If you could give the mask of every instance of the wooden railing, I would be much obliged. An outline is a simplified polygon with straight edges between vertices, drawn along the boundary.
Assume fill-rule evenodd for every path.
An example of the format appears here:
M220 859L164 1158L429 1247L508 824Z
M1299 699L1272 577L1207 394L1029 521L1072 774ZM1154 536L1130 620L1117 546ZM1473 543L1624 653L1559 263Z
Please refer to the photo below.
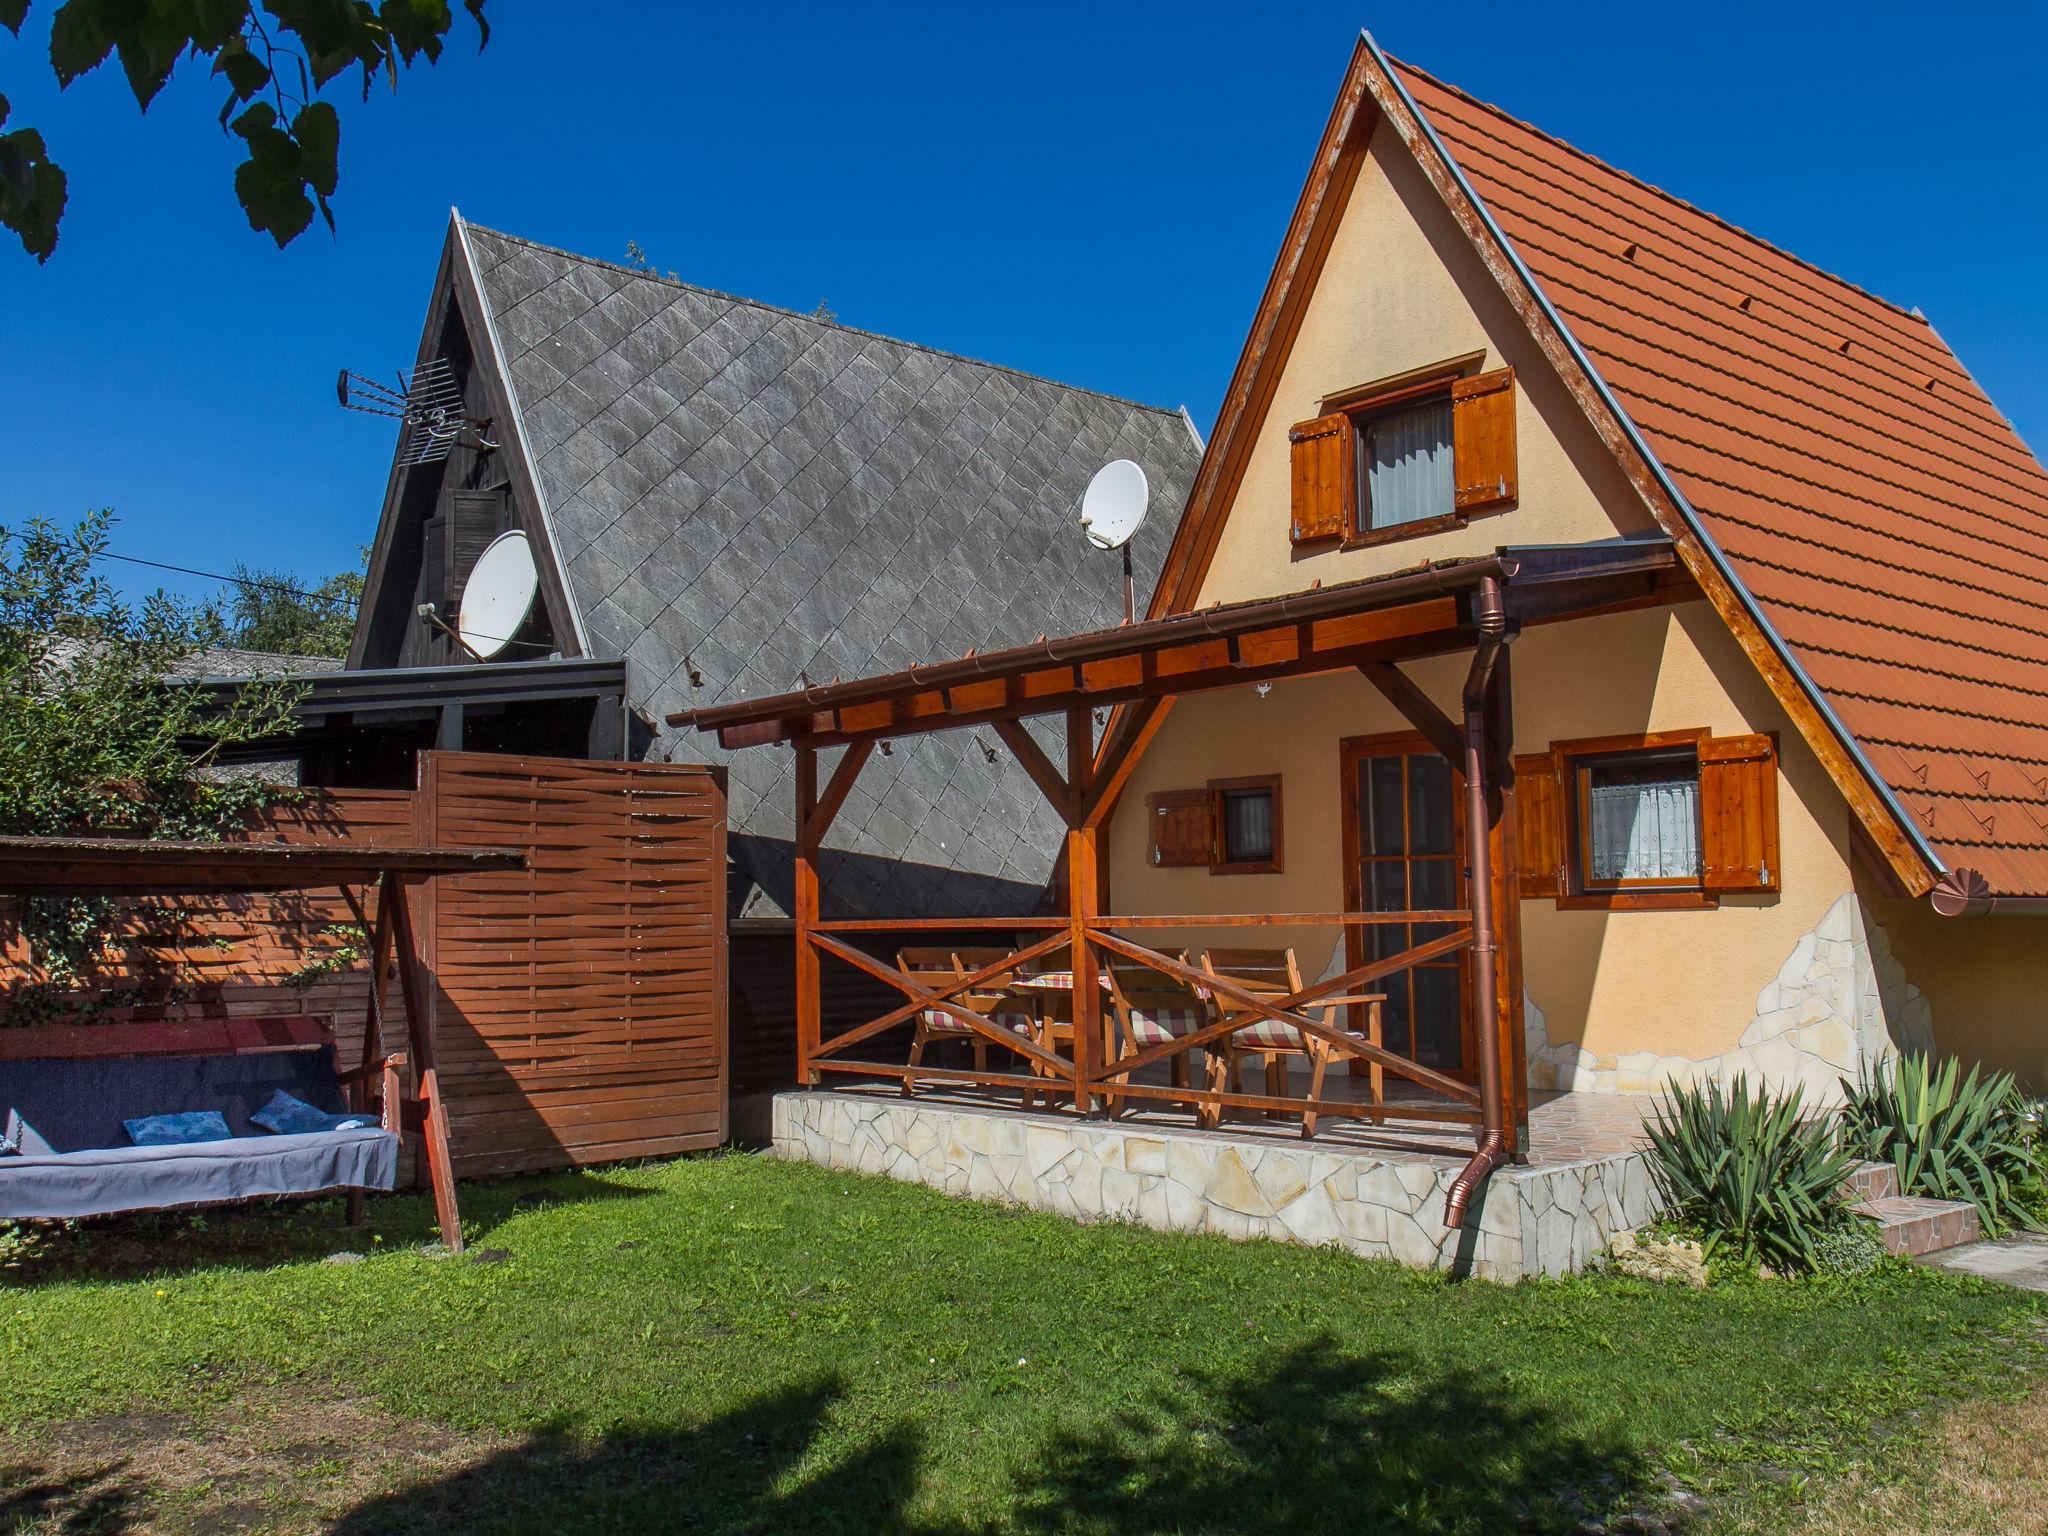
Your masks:
M830 1038L799 1039L799 1075L809 1084L828 1073L900 1080L908 1093L920 1082L1017 1090L1029 1105L1039 1093L1058 1092L1084 1114L1138 1100L1189 1107L1210 1124L1223 1112L1302 1114L1307 1127L1319 1117L1479 1123L1479 1089L1329 1020L1336 1008L1352 1006L1358 988L1470 948L1475 937L1469 910L1447 909L1375 913L1201 914L1034 918L817 921L799 930L807 946L903 992L906 1003ZM1160 951L1125 936L1132 931L1377 926L1451 926L1436 938L1283 994ZM1221 1050L1233 1034L1268 1020L1340 1058L1370 1064L1370 1092L1362 1099L1246 1093L1223 1087L1135 1081L1135 1074L1192 1052ZM1097 976L1104 954L1146 968L1206 1002L1199 1027L1143 1049L1117 1049L1109 1040L1110 1003ZM1085 941L1071 953L1073 1056L1051 1049L1046 1031L1027 1039L961 999L1004 992L1039 962L1072 945L1077 934ZM938 981L862 949L842 935L980 932L1012 935L1040 932L1044 935L997 959ZM953 1036L1008 1051L1025 1071L1004 1071L870 1059L848 1053L928 1013L939 1013L967 1032ZM1385 1072L1414 1083L1442 1101L1388 1102L1380 1085Z

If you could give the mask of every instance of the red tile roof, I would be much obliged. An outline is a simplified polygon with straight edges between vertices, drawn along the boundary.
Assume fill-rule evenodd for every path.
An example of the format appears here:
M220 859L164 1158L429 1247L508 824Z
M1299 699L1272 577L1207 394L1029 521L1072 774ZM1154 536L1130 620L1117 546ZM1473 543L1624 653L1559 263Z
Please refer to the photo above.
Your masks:
M1516 251L1790 648L1945 863L1977 869L2000 894L2048 892L2048 473L1927 322L1402 64L1400 78Z

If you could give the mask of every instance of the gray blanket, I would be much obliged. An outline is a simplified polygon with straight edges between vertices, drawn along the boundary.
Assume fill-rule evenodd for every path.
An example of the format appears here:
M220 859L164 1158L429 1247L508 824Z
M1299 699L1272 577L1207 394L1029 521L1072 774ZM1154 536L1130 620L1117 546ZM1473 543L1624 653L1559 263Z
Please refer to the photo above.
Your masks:
M96 1148L38 1157L0 1156L0 1219L67 1218L349 1188L392 1190L395 1184L399 1137L383 1129L367 1128L292 1135L268 1135L175 1146Z

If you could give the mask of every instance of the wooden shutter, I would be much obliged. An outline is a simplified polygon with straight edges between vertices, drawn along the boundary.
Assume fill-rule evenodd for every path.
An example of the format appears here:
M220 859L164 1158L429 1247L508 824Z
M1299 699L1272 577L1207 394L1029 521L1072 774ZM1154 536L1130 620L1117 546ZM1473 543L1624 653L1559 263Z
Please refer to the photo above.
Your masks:
M1342 537L1349 531L1357 502L1355 429L1349 415L1338 413L1294 425L1288 434L1291 447L1291 542L1296 544Z
M1699 744L1703 886L1710 892L1770 892L1780 889L1776 743L1770 735L1757 735L1702 739Z
M1462 512L1509 503L1517 497L1517 470L1514 374L1511 367L1453 382L1453 449L1456 486L1455 505Z
M485 548L498 536L503 524L504 497L499 490L453 491L444 519L448 529L447 590L450 601L459 601L466 587L468 576Z
M1564 802L1559 764L1551 753L1514 757L1515 803L1519 888L1523 898L1554 899L1564 894Z
M1149 830L1150 862L1156 867L1207 867L1211 861L1214 838L1213 797L1209 788L1158 792L1147 795L1147 822Z

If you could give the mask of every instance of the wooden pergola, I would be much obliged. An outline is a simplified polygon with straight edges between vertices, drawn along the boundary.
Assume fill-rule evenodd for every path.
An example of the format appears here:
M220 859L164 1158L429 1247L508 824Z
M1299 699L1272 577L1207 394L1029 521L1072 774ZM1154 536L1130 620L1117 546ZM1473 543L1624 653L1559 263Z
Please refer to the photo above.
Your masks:
M0 836L0 897L173 897L337 888L358 923L373 933L362 1064L348 1077L366 1073L379 1062L386 995L394 975L398 982L409 1055L384 1061L387 1084L409 1067L412 1088L403 1094L398 1128L419 1133L444 1241L453 1252L462 1250L462 1236L423 967L420 963L407 888L433 877L524 868L523 854L495 849L373 847L351 843L178 842L133 839ZM370 890L377 892L374 924L367 913Z
M1121 1099L1175 1102L1212 1117L1224 1110L1300 1112L1336 1118L1448 1120L1472 1125L1479 1149L1451 1193L1453 1226L1478 1183L1523 1141L1527 1116L1516 879L1509 646L1522 626L1676 600L1688 589L1670 542L1661 539L1513 549L1284 596L1205 609L846 682L669 716L736 748L788 743L796 750L796 985L799 1077L814 1085L824 1073L1058 1091L1084 1114ZM1469 907L1442 911L1111 915L1101 839L1124 788L1178 698L1191 693L1348 670L1361 672L1464 779L1469 828ZM829 919L820 910L818 851L870 754L884 740L985 724L1007 745L1065 822L1063 914L1057 918ZM1135 1081L1134 1073L1265 1018L1434 1093L1441 1103L1300 1099ZM1192 967L1131 937L1148 930L1314 925L1448 924L1445 935L1277 998ZM1479 1043L1476 1086L1320 1021L1305 1010L1425 961L1462 950L1471 954ZM1117 956L1213 994L1220 1018L1172 1041L1104 1060L1100 956ZM1030 964L1064 947L1072 954L1073 1060L999 1025L960 999L1001 986ZM1042 935L1002 959L942 985L915 978L851 943L861 932L976 929ZM1024 1059L1022 1073L883 1063L852 1051L930 1009L947 1015L981 1039ZM821 957L829 955L904 992L905 1004L829 1039L821 1037ZM1473 657L1455 717L1428 697L1400 665L1419 657L1469 651ZM1052 762L1022 722L1050 714L1065 717L1065 765ZM820 752L843 748L829 775L820 776ZM1098 740L1095 711L1114 707Z

